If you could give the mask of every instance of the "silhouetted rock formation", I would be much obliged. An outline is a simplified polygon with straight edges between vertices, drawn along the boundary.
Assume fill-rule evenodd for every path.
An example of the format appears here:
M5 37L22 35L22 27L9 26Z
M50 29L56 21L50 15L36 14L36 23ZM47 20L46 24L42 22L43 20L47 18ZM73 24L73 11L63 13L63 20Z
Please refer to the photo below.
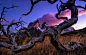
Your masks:
M46 28L42 29L41 29L32 28L28 31L32 38L33 37L39 37L42 32L46 30ZM60 33L62 34L66 33L76 30L72 27L68 27L70 28L65 29ZM24 29L22 32L21 30L21 34L20 32L19 37L21 37L27 35Z
M49 26L45 26L46 24L46 22L43 23L41 29L40 26L39 21L37 20L34 22L29 23L28 27L26 27L30 30L28 31L31 36L29 37L39 37L42 32L46 30L47 27L49 27ZM65 29L60 33L62 34L76 30L72 27L70 27ZM26 30L22 30L19 35L19 37L27 35L25 31ZM54 27L53 25L52 27Z
M38 20L34 21L36 22L31 22L28 26L29 32L32 38L33 37L39 37L41 33L41 31L39 29L40 25Z
M42 32L38 29L38 31L36 28L32 28L31 30L30 28L30 32L29 30L31 37L39 37Z
M41 29L43 29L47 27L46 25L47 25L45 21L42 25Z
M33 22L29 23L28 27L26 28L30 30L28 31L30 35L30 37L39 37L42 32L39 30L39 25L40 27L39 22L37 19L35 22ZM22 31L21 31L19 35L20 37L26 35L27 35L25 30L24 30Z
M29 37L39 37L42 32L38 29L38 31L36 28L32 28L28 31L30 35ZM21 37L27 35L26 31L22 31L19 35L19 37Z

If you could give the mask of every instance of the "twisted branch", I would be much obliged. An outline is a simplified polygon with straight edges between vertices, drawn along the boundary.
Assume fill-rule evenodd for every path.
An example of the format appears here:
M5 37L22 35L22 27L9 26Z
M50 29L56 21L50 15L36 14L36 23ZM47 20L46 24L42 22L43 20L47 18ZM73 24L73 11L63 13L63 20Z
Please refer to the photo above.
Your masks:
M49 35L50 37L51 42L53 45L53 47L54 45L57 50L71 51L77 49L78 47L82 47L84 45L80 43L82 42L70 42L66 45L62 45L59 40L59 38L56 39L55 36L56 34L55 33L57 32L53 31L55 30L49 27L49 29L43 32L40 36L41 37L33 38L28 44L19 46L10 44L4 42L0 42L0 45L11 49L11 50L15 52L16 50L16 52L19 51L31 48L35 45L36 42L43 42L44 39L46 35ZM57 40L58 40L58 41L57 42Z
M12 44L9 44L4 42L0 42L0 45L11 49L13 51L19 51L30 48L34 46L36 42L43 42L44 39L46 35L49 35L50 36L50 40L53 45L57 50L66 51L74 51L74 50L82 48L84 46L81 42L77 42L73 41L70 42L66 45L62 45L59 40L60 35L62 30L69 27L74 24L78 21L78 10L76 5L75 7L75 0L68 0L64 5L64 2L62 6L61 4L61 9L59 11L56 16L58 19L58 14L59 16L60 12L65 10L65 6L66 7L71 10L71 19L68 20L63 22L63 23L60 24L55 27L56 28L51 27L47 27L47 29L43 32L42 32L40 36L36 38L33 38L29 43L25 45L17 46L17 44L15 42L15 37L19 35L17 34L21 33L19 32L24 29L29 31L30 30L26 28L22 28L17 32L16 36L13 37L12 42L13 40ZM9 27L13 26L11 24L8 28L8 35L9 33ZM32 4L34 3L32 2L31 2ZM15 22L14 24L16 24ZM61 3L62 3L62 2L61 1ZM9 34L9 36L10 36L10 35Z
M75 6L78 8L82 8L86 10L86 5L85 3L85 7L79 6Z
M25 16L31 13L32 10L35 4L36 4L40 1L42 0L36 0L34 3L33 0L30 0L32 5L30 11L26 14L24 14L21 16L25 15Z
M8 21L3 18L4 12L8 12L4 10L6 9L10 9L11 8L17 7L19 6L15 6L11 5L13 6L8 8L3 6L3 9L1 13L0 22L0 29L7 38L6 30L5 32L4 27L5 26L7 26L7 24L3 24L2 26L1 22L3 22L3 20L7 22L10 22Z
M34 5L37 4L38 2L40 2L40 1L44 1L44 0L37 0L34 3L33 0L30 0L32 5L29 12L27 14L24 14L22 16L25 15L25 16L29 14L32 12L32 9L33 9ZM54 4L55 2L59 0L54 0L55 1L47 0L50 4ZM46 1L46 0L45 0Z

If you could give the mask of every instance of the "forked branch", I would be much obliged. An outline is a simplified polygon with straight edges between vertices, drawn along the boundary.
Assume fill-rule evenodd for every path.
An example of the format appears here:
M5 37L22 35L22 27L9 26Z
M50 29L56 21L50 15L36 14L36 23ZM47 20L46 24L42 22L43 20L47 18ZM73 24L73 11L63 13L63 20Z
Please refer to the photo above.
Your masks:
M43 42L44 39L46 35L49 35L50 36L50 40L53 45L57 50L66 51L74 51L74 50L82 48L84 45L80 42L78 42L76 41L77 42L73 41L70 42L66 45L62 45L59 40L60 35L62 30L71 26L76 23L77 23L78 19L78 10L76 5L75 7L75 0L69 0L65 3L64 4L61 0L59 1L63 4L60 6L61 8L58 12L56 16L58 20L58 14L59 16L60 12L65 10L67 6L67 9L70 9L71 11L71 19L68 20L68 19L64 17L60 17L60 18L67 19L67 20L60 24L55 27L55 28L51 26L52 27L47 27L47 29L46 30L42 32L40 36L36 38L33 38L29 43L25 45L17 46L16 42L15 41L15 37L17 37L21 30L25 30L29 31L29 29L25 28L21 28L14 37L11 36L9 32L9 28L13 25L16 24L17 25L21 22L15 23L13 23L9 25L7 29L8 29L8 34L10 38L12 37L12 39L9 40L12 40L12 44L9 44L5 42L0 42L0 45L11 49L13 51L19 51L30 48L34 46L36 42ZM39 1L35 2L34 2L31 0L31 4L35 4ZM27 15L26 13L25 15Z
M32 5L29 12L26 14L24 14L21 16L25 15L25 16L31 13L34 6L36 4L41 1L47 1L45 0L37 0L33 2L33 0L30 0L30 1ZM47 0L50 4L53 4L57 1L59 0L50 1L52 0Z

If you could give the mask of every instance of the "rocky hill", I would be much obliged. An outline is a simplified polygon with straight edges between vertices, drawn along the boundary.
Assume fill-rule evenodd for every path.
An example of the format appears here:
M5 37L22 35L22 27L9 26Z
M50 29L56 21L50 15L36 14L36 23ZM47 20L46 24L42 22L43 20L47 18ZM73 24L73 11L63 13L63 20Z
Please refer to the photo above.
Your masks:
M41 33L45 30L46 30L46 28L42 29L32 28L28 31L32 38L33 37L36 36L34 37L39 37ZM72 27L70 27L68 28L63 30L61 33L62 34L76 30ZM26 35L27 35L26 32L27 31L21 31L19 35L20 37Z
M27 29L29 29L29 31L28 31L30 35L29 37L39 37L41 33L45 30L47 30L45 29L49 26L47 26L43 28L41 28L38 20L37 20L34 22L29 23ZM72 31L76 30L72 27L70 27L65 29L60 33L62 34ZM26 35L27 35L26 32L26 30L22 30L19 35L20 37ZM53 25L52 27L54 27Z
M61 52L55 49L56 48L52 45L48 36L46 36L43 42L39 42L35 43L34 47L33 47L30 49L25 50L17 53L15 52L11 52L13 51L9 49L4 47L0 47L0 55L86 55L86 28L79 30L77 30L73 31L62 34L59 39L61 40L59 41L63 44L66 44L71 41L78 41L83 43L85 47L82 47L84 48L76 51L68 52L63 51L65 52ZM16 38L16 41L18 45L24 45L28 43L31 39L36 38L34 37L28 37L25 35L26 36ZM10 43L9 39L7 37L0 35L0 42L5 42Z

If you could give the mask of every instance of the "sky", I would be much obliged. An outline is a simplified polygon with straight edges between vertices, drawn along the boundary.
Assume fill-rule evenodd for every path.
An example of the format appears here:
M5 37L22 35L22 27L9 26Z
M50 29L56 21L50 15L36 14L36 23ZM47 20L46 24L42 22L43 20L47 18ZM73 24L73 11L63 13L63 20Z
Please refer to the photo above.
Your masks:
M24 22L28 23L23 26L27 27L27 25L31 22L33 22L38 19L40 24L43 24L41 23L46 22L49 26L53 25L51 26L56 25L58 25L63 22L65 21L61 19L56 19L55 14L58 13L56 6L57 4L60 5L60 2L58 1L53 4L51 4L47 1L41 1L34 5L34 6L31 13L26 16L22 16L22 14L26 14L30 9L32 5L31 6L30 0L0 0L0 5L1 3L0 8L0 13L1 13L3 9L3 5L5 7L11 7L12 5L16 6L20 6L18 7L13 8L9 9L6 9L6 11L9 11L4 13L5 15L2 17L11 22L14 18L16 22L17 21L18 21L21 16L23 18L20 20L26 21ZM75 30L81 29L85 27L86 27L86 10L82 9L83 8L78 8L78 22L75 24L71 26L74 27ZM59 16L60 17L68 17L70 20L71 16L71 12L68 8L67 10L61 12ZM79 5L85 7L86 2L82 1L76 0L75 5ZM63 0L61 1L65 2L68 0ZM7 22L2 22L5 23ZM32 0L34 1L36 0Z

